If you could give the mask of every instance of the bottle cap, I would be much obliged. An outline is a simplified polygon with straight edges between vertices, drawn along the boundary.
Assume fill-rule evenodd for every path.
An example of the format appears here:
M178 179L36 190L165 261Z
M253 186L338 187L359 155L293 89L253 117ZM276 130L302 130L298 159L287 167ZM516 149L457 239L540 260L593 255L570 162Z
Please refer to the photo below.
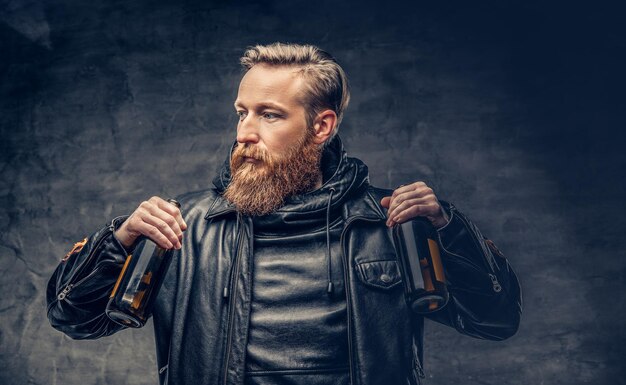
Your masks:
M168 202L174 205L178 208L182 207L181 206L179 202L172 198L168 198L170 199L167 199L167 203Z

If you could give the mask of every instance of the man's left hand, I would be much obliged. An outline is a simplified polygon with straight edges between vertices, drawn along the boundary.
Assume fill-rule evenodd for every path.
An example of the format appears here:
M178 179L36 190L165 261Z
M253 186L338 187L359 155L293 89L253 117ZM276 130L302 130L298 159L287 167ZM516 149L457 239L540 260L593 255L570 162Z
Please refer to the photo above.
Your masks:
M394 190L392 196L382 198L381 205L387 209L388 220L385 224L389 227L405 222L413 218L420 216L426 217L432 223L435 228L440 228L446 225L450 219L440 204L432 189L423 182L419 181L408 185L404 185Z

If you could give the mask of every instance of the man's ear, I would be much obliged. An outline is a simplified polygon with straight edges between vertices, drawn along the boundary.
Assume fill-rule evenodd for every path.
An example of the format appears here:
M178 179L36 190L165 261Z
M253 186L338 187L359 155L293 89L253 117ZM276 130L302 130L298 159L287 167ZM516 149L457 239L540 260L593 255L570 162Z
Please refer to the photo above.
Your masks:
M329 109L319 112L313 122L314 133L314 137L313 141L317 144L321 144L325 142L331 137L333 133L337 123L337 116L335 112Z

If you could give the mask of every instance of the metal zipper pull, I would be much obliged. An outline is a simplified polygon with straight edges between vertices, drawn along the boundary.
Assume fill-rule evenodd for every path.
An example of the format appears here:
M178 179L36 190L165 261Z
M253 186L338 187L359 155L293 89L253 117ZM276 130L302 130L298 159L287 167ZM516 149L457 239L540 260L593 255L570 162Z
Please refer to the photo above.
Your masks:
M425 378L425 374L419 357L419 353L416 340L415 341L415 336L413 336L412 346L413 354L413 361L414 369L417 374L418 378L416 378L417 383L421 385L421 380L419 379L423 379Z
M69 284L61 291L57 297L58 300L64 300L64 299L68 294L71 290L73 286L73 284Z
M419 378L423 379L425 378L425 374L421 365L418 358L416 358L415 361L415 368L417 371Z
M495 293L499 292L503 289L502 288L497 278L494 274L489 274L489 276L492 282L492 286Z

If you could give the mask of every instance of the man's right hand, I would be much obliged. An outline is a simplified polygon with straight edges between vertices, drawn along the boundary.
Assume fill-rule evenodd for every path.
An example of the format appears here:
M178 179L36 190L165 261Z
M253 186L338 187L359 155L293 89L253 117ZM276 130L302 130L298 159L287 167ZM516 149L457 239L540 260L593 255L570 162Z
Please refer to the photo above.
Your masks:
M115 232L115 236L125 248L130 249L139 236L143 235L148 237L161 247L166 249L181 248L182 233L187 229L187 225L183 219L179 209L174 205L158 197L154 196L148 200L141 203L138 207Z

